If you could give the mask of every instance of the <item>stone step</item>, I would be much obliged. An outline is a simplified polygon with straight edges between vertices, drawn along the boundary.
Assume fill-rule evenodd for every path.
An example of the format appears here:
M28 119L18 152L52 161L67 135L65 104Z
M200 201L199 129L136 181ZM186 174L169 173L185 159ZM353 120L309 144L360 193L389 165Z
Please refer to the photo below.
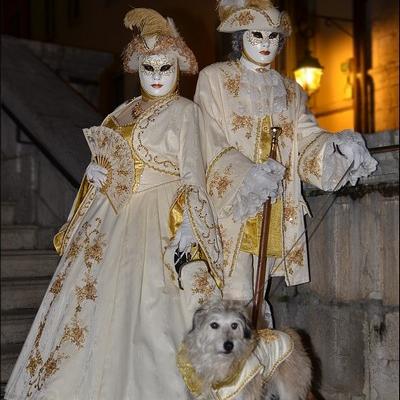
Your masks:
M1 308L2 312L15 309L38 308L43 298L52 276L47 277L14 278L3 278L1 281Z
M1 344L2 348L9 344L13 344L20 343L24 342L29 332L30 328L32 324L37 311L37 309L13 309L2 312L1 321Z
M15 210L15 202L8 201L4 201L2 202L1 203L1 224L4 225L10 225L14 224Z
M18 344L13 344L2 347L1 358L1 374L0 379L1 383L5 384L8 380L11 374L13 368L15 364L24 343L16 343Z
M43 250L6 250L1 252L1 278L17 278L40 277L48 277L53 275L57 266L59 259L59 257L55 251Z
M23 249L33 249L37 248L37 235L38 227L33 225L1 225L1 241L2 249L8 250Z

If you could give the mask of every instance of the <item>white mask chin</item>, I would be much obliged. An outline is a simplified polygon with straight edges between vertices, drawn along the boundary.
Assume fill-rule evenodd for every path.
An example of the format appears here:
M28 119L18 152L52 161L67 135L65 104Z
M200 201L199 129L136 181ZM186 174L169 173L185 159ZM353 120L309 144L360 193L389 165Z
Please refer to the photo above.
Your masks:
M167 95L174 89L176 85L178 72L177 63L177 59L175 58L159 54L161 55L151 55L143 57L140 61L139 74L140 83L143 90L149 95L157 97Z
M244 33L243 38L243 51L246 57L251 61L256 64L265 66L273 62L277 54L279 45L279 37L280 35L276 32L261 30L262 31L249 30Z

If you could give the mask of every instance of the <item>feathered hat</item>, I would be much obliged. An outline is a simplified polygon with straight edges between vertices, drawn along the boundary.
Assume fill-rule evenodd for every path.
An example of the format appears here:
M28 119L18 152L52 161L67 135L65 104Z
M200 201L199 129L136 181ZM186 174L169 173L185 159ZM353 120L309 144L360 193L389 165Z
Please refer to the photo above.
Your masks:
M165 18L154 10L145 8L136 8L131 10L125 15L124 22L125 27L133 31L134 33L132 41L128 44L123 53L123 57L124 67L126 71L132 73L138 71L140 57L148 55L155 55L159 54L172 55L177 57L180 71L190 74L195 74L199 71L196 59L193 53L186 44L176 28L172 18Z
M291 25L289 15L285 12L281 12L272 4L271 0L218 0L218 9L219 17L221 22L218 28L219 32L233 32L243 30L266 30L281 33L286 39L291 33Z

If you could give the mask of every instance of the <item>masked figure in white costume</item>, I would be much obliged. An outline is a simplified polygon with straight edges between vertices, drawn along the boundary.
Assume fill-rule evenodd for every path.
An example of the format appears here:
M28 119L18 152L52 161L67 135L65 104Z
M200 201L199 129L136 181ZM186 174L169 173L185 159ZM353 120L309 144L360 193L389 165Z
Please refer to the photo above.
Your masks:
M186 398L185 386L176 366L176 349L190 325L193 311L190 297L195 296L199 301L219 291L223 283L221 243L205 188L204 168L199 145L198 107L192 102L178 95L179 70L192 74L197 73L197 64L194 56L176 30L172 21L149 9L133 9L125 17L125 26L136 31L124 54L124 65L127 72L138 72L143 95L123 104L108 116L96 132L112 130L124 142L113 149L117 153L128 143L128 156L110 169L94 161L90 162L67 223L55 237L55 245L62 257L7 386L5 399L88 400L173 400ZM179 288L177 267L180 256L188 257L191 250L206 261L208 267L198 268L184 291ZM111 194L114 179L122 180Z
M203 152L207 162L207 189L217 210L224 249L225 277L224 298L250 300L253 295L253 277L258 253L262 216L262 205L269 196L273 200L268 245L268 276L284 276L287 285L301 284L309 281L309 277L304 220L307 208L301 193L301 181L309 183L327 191L337 189L349 181L354 185L358 178L369 175L376 167L376 161L369 155L361 135L348 130L335 134L325 131L318 126L316 120L306 107L307 97L299 85L269 67L291 32L290 20L286 12L280 12L267 0L221 0L218 5L220 20L218 31L232 33L235 39L233 43L241 52L238 60L210 65L200 72L195 98L202 111L201 125ZM282 133L278 139L278 153L276 162L268 158L271 145L270 127L282 128Z

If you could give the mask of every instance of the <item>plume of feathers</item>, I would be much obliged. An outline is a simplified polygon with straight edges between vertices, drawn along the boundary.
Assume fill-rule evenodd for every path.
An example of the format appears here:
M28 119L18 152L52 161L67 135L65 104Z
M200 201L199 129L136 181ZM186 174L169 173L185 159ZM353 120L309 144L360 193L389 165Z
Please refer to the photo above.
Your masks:
M170 35L174 37L179 37L180 35L178 30L172 18L168 17L167 18L167 22L169 26L170 30Z
M173 31L171 31L171 26L169 22L164 17L154 10L145 8L134 8L125 15L124 22L125 27L131 30L136 29L141 36L164 35L168 36L173 35Z
M232 11L236 10L237 9L245 7L246 3L246 0L218 0L217 3L217 7L220 20L222 21L228 17Z
M272 0L248 0L247 2L247 6L249 7L253 7L261 9L275 8Z
M248 7L253 7L261 9L266 9L274 6L271 0L217 0L217 6L220 20L222 21L226 19L230 14L238 9Z

